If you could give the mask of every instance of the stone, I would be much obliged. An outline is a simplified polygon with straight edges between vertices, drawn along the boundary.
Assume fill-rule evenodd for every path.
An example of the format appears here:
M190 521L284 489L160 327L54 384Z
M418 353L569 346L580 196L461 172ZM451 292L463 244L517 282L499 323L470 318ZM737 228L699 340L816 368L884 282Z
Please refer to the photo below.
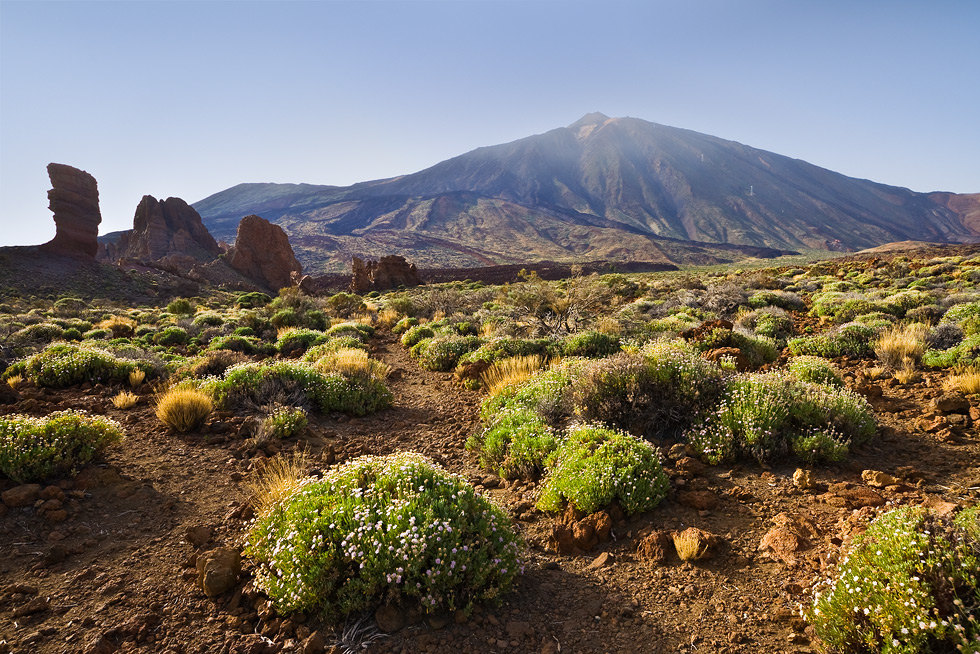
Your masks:
M149 195L144 195L136 210L133 229L122 233L115 243L105 243L104 256L111 261L128 260L171 263L173 268L186 272L196 263L214 261L222 251L203 223L200 215L182 199L173 197L160 201Z
M99 207L99 196L96 179L86 172L65 164L51 163L46 168L53 187L48 191L49 207L53 213L56 226L56 235L52 240L38 247L43 251L49 253L95 259L99 248L98 237L99 225L102 219Z
M761 539L758 550L770 558L782 561L792 566L797 560L797 554L801 551L808 548L810 543L808 537L814 531L811 525L804 525L801 520L786 513L781 513L773 518L774 525Z
M654 531L643 538L639 543L637 547L637 554L639 558L655 563L663 563L668 557L672 541L669 534L665 531Z
M685 456L676 461L675 466L676 470L689 476L697 476L702 474L707 467L697 459L689 456Z
M614 561L614 556L608 552L601 552L587 567L588 569L595 570L611 565Z
M237 583L241 568L241 558L238 550L226 547L220 547L197 556L198 583L208 597L215 597L229 590Z
M552 550L562 554L588 552L599 544L608 540L612 527L612 519L606 511L599 511L575 521L573 512L567 513L560 523L556 524L553 528L549 544Z
M943 500L939 497L934 495L928 495L921 504L922 507L931 510L941 517L951 517L959 508L957 504Z
M513 640L519 640L526 636L529 637L533 637L534 631L530 623L526 621L512 620L507 623L505 629L508 636Z
M968 414L970 410L970 405L968 400L962 393L946 393L932 400L932 407L938 412L943 413Z
M42 488L40 484L22 484L0 493L0 498L7 507L12 508L18 508L31 506L40 499Z
M5 382L0 381L0 405L5 405L16 404L20 399L20 393Z
M415 264L409 264L404 257L396 255L382 256L379 261L363 260L356 256L352 258L352 279L350 288L352 292L363 293L375 290L385 290L397 288L401 286L410 287L422 285Z
M684 505L700 511L708 511L716 509L719 502L718 498L712 491L682 491L677 493L678 502Z
M319 631L315 631L302 641L301 647L300 651L304 654L322 654L325 650L326 646L326 642L323 636Z
M850 487L846 482L830 485L829 490L831 494L844 501L845 505L853 509L861 508L866 506L875 507L881 506L885 504L884 498L877 492L867 487L863 486Z
M796 488L802 491L809 491L815 489L815 484L812 479L812 473L808 470L799 468L794 472L793 479L793 483Z
M375 612L374 617L379 629L383 632L388 633L393 633L399 631L404 627L406 622L403 613L395 606L390 604L386 604L379 607Z
M185 535L185 540L197 549L202 548L212 537L211 529L205 526L199 525L187 527Z
M862 479L867 485L879 488L883 488L894 485L899 484L900 480L883 472L867 469L861 472Z
M226 256L229 265L235 270L259 284L275 292L292 284L292 272L301 273L302 267L295 256L285 231L280 227L256 215L248 215L239 222L235 243Z

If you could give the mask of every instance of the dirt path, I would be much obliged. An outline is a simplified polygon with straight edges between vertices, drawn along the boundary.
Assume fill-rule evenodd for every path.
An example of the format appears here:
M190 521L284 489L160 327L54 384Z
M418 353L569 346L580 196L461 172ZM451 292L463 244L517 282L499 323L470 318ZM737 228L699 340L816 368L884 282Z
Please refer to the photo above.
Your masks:
M813 489L802 490L793 482L794 467L703 467L688 459L668 462L673 494L658 509L630 520L613 518L610 539L589 552L573 556L554 553L551 535L556 519L536 511L537 484L507 483L479 469L463 443L478 425L480 394L460 388L450 374L422 371L392 335L379 332L371 353L390 365L394 407L369 417L315 416L306 436L283 443L282 450L307 449L320 467L362 455L415 449L464 476L511 513L528 543L526 576L499 607L478 608L472 616L435 616L424 622L402 615L411 625L375 643L367 651L414 652L813 652L797 610L807 590L851 533L892 505L977 501L980 484L980 447L974 426L951 430L939 427L929 403L941 392L933 379L923 388L886 387L872 400L882 429L879 437L842 467L813 468ZM248 518L245 482L266 452L252 452L247 444L248 426L243 416L217 413L202 433L179 436L166 432L146 401L123 413L110 406L111 389L48 391L26 388L20 403L2 410L38 415L73 406L110 414L126 426L128 437L103 466L86 469L76 480L46 491L37 508L0 509L0 653L123 652L222 653L319 652L333 631L309 616L277 616L249 584L247 564L241 583L212 601L197 587L195 563L199 553L220 546L240 547ZM711 557L693 566L671 555L657 563L640 544L650 532L679 530L694 525L719 537ZM784 513L806 528L799 547L781 559L759 551L759 543ZM872 489L861 481L864 468L901 476L900 484ZM844 367L853 378L859 367Z

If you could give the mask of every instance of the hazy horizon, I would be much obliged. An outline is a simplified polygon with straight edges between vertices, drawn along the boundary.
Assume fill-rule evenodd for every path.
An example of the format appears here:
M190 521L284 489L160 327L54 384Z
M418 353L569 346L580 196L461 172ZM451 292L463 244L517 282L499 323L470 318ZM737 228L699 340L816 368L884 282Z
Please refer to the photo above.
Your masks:
M54 236L45 164L54 161L87 170L98 179L103 220L99 233L131 228L134 210L143 194L180 197L192 203L240 183L263 182L343 185L412 173L474 149L507 142L567 125L590 112L633 117L708 134L805 161L843 174L918 191L980 192L980 39L980 4L966 0L925 5L916 2L796 3L757 0L677 2L482 1L478 0L331 2L63 2L0 0L0 245L37 244Z

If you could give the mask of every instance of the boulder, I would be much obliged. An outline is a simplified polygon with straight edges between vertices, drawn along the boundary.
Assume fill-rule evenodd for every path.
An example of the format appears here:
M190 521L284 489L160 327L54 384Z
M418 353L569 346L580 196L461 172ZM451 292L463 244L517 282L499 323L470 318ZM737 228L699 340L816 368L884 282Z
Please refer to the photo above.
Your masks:
M816 529L811 522L803 518L784 513L780 513L773 518L774 526L763 536L758 547L759 551L773 559L780 560L789 565L796 563L798 553L810 547L810 539L817 535Z
M665 531L660 530L654 531L643 538L639 543L637 547L637 554L639 558L657 564L664 562L668 558L669 553L672 548L672 540L669 533Z
M291 285L292 272L301 273L302 267L295 256L285 231L280 227L256 215L248 215L240 221L234 246L230 249L227 259L230 267L263 286L275 292Z
M363 293L375 290L384 290L396 288L400 286L408 287L421 285L422 281L419 277L416 266L408 263L404 257L395 255L383 256L379 261L365 261L355 256L352 260L352 272L351 291L357 293Z
M46 167L53 187L48 191L49 207L53 213L56 226L56 235L52 240L40 246L41 251L57 254L95 259L99 249L98 237L99 225L102 219L99 207L99 197L96 179L86 172L64 164L51 163Z
M197 559L198 583L208 597L215 597L227 591L237 583L241 568L241 558L238 550L226 547L220 547L200 555Z
M107 243L105 249L107 258L114 261L124 259L146 262L164 262L186 271L193 264L215 260L222 251L218 244L205 227L199 214L182 199L173 197L160 201L149 195L144 195L136 210L133 229L122 233L116 243Z

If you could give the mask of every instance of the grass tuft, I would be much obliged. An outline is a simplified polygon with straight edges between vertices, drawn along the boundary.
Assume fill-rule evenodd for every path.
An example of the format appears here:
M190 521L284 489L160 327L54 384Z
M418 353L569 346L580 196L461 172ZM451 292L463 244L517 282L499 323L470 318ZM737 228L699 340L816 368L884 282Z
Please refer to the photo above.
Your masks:
M517 386L530 378L539 370L545 367L548 363L548 358L541 355L529 355L506 358L496 362L487 369L481 376L481 383L487 390L489 395L494 395L504 388L510 386Z
M185 433L201 424L210 414L213 409L213 401L209 395L195 388L187 386L173 386L167 390L158 398L156 408L156 416L167 425L179 433Z
M117 408L122 410L131 408L133 406L138 402L139 396L129 391L123 391L120 392L112 398L112 404Z

